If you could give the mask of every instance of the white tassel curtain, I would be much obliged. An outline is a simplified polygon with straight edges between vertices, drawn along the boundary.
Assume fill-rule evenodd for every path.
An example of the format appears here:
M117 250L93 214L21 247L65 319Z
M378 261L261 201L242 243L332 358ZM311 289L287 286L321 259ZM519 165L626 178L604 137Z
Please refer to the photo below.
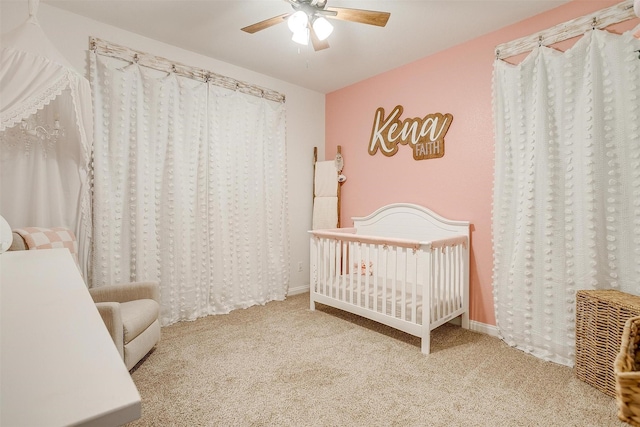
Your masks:
M575 354L575 293L581 289L615 289L640 295L640 96L640 41L632 36L637 29L620 35L597 30L590 31L569 50L563 53L544 47L538 48L517 67L496 59L494 71L494 105L496 140L493 224L494 246L494 292L497 323L500 335L507 343L544 359L572 366Z
M165 325L210 314L217 314L285 297L289 280L289 257L284 104L225 89L174 74L161 72L91 52L91 82L93 87L96 135L94 158L94 245L93 286L139 280L158 280L161 285L161 323Z

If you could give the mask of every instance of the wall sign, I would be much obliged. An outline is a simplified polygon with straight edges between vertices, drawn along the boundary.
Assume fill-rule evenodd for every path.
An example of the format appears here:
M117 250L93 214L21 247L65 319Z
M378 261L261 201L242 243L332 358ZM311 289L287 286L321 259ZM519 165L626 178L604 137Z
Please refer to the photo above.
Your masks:
M379 149L385 156L393 156L398 150L398 144L411 145L413 149L413 156L415 160L422 160L443 157L445 151L444 138L453 119L453 115L437 113L427 115L423 118L418 117L414 118L400 119L404 108L398 104L385 119L385 110L381 107L376 110L368 151L370 155L375 155Z

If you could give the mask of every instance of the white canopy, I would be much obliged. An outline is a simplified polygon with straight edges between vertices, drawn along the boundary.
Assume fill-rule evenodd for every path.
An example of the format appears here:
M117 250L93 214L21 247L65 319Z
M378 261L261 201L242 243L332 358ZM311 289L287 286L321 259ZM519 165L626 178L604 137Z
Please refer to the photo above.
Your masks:
M32 226L48 227L63 226L73 229L78 239L80 260L84 277L88 279L91 227L91 204L89 180L89 165L92 147L93 131L91 92L88 80L78 73L47 38L36 19L38 1L29 0L29 17L21 26L1 36L0 53L0 147L2 151L2 163L0 171L0 212L13 228ZM63 133L56 139L47 139L42 132L40 138L27 131L39 126L43 129L59 128Z

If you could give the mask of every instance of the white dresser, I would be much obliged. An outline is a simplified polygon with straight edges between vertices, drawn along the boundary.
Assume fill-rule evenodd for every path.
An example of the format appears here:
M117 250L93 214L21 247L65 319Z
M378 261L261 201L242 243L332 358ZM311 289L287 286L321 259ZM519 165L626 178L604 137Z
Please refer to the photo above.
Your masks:
M119 426L141 417L141 401L140 396L92 300L76 265L67 249L41 250L6 252L0 256L0 425L5 426Z

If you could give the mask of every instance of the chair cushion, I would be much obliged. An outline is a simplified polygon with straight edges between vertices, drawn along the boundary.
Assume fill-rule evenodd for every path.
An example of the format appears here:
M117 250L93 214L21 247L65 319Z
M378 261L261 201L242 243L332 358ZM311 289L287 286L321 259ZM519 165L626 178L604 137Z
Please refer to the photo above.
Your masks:
M120 307L124 333L124 341L125 345L134 339L150 326L159 316L159 305L156 301L149 299L142 299L121 303Z
M130 370L160 341L161 330L159 320L157 320L133 340L124 346L124 361L128 370Z

